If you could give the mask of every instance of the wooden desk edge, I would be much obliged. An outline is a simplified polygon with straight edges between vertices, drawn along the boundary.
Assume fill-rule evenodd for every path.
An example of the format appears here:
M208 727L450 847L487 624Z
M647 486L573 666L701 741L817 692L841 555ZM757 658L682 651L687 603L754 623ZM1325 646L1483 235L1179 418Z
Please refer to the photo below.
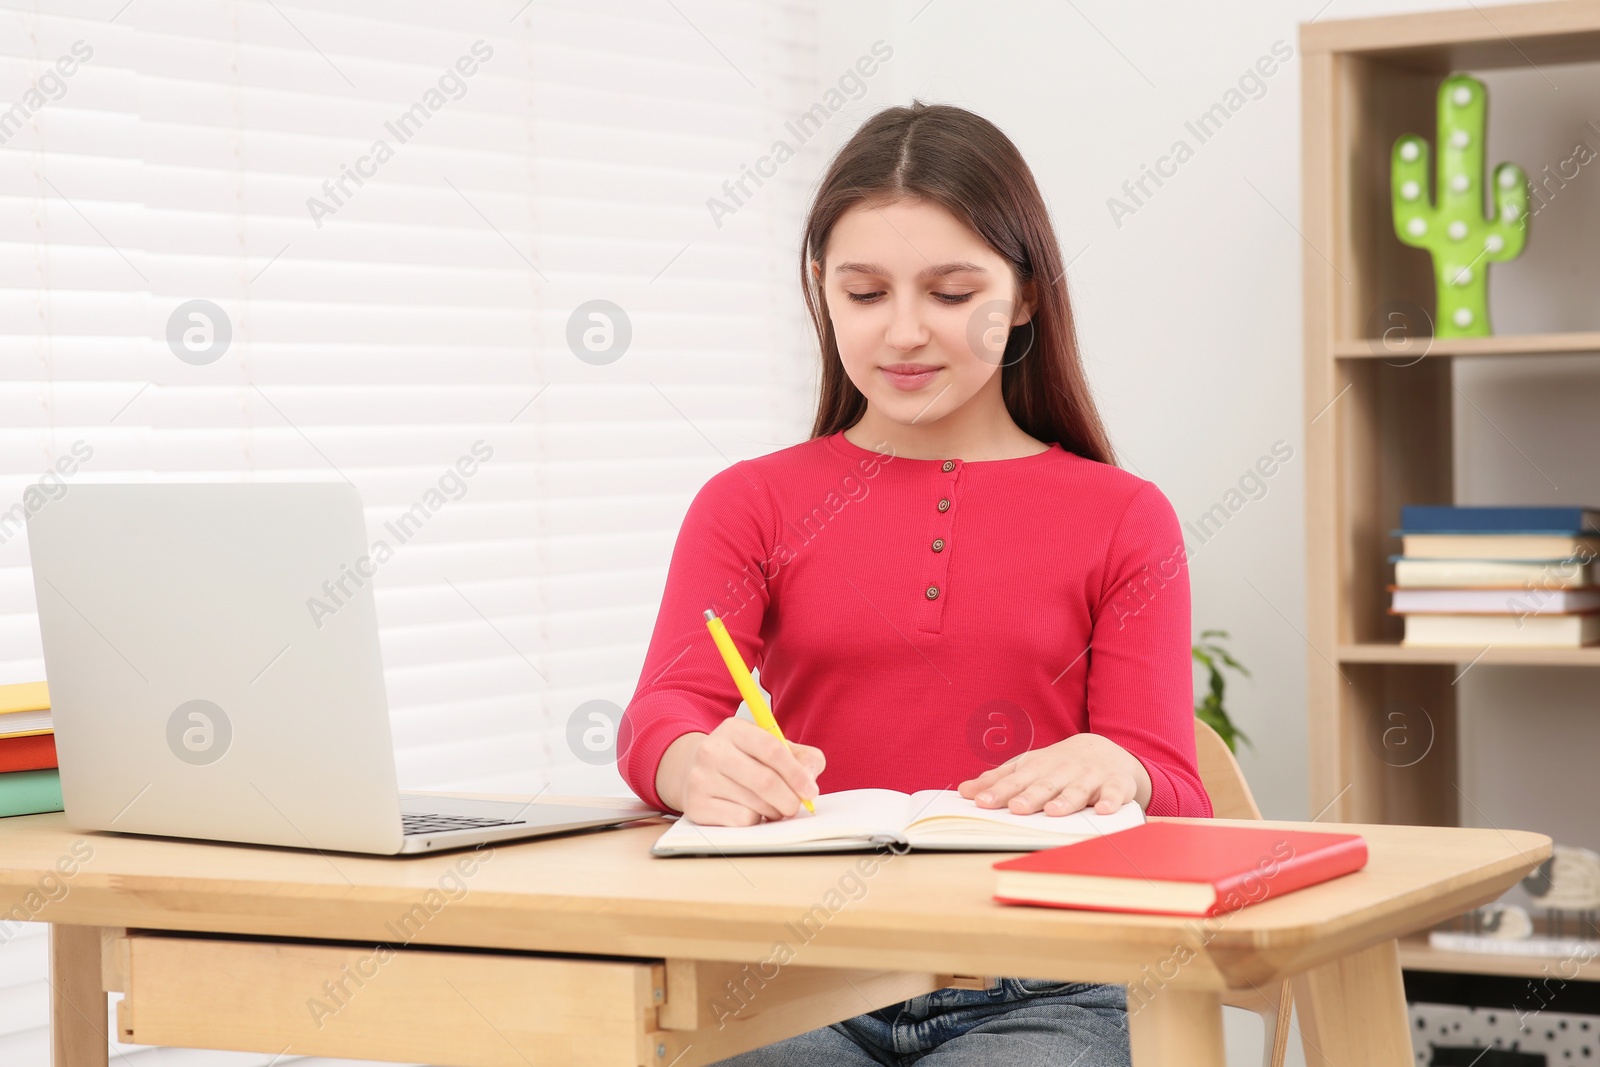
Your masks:
M1354 945L1395 939L1493 899L1549 855L1553 844L1548 836L1527 831L1505 831L1501 836L1519 853L1470 871L1473 888L1416 890L1401 899L1400 908L1412 916L1396 924L1392 910L1242 929L1231 925L1239 911L1213 919L1202 945L1228 987L1238 988L1317 966ZM301 930L291 933L292 920L238 922L239 915L183 915L151 909L147 900L122 885L123 876L82 871L70 895L50 906L43 920L78 926L119 925L215 933L220 925L239 935L266 937L318 936ZM692 918L699 909L681 901L658 901L621 925L640 956L754 962L770 946L759 930L773 917L743 913L729 926L716 953L685 953L682 938L652 930L652 925ZM832 921L845 940L837 943L839 956L824 965L860 966L873 941L872 932L882 928L847 910ZM581 952L571 939L557 944L543 931L529 929L526 937L492 943L530 951ZM467 948L480 943L460 933L429 928L414 939L418 945ZM0 871L0 888L34 888L38 873L15 868ZM1154 943L1202 924L1174 920L1144 940ZM1105 942L1110 935L1090 928L1074 936L1088 945ZM413 889L376 892L384 904L411 898ZM330 937L384 938L358 925ZM1304 828L1305 823L1266 820L1264 827ZM478 894L485 908L499 913L494 900ZM972 929L964 940L993 936ZM1326 829L1337 831L1349 824L1325 824ZM597 798L569 798L574 802L588 802ZM864 936L848 936L856 926Z

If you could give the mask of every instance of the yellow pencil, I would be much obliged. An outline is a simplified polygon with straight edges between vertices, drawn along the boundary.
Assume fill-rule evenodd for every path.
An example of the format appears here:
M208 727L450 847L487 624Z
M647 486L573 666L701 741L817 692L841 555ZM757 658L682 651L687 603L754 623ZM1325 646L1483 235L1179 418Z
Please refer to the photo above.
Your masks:
M708 628L741 695L751 711L756 724L783 742L786 748L790 747L778 724L726 629L713 610L707 609L704 614ZM806 810L814 813L815 809L812 801L801 798Z

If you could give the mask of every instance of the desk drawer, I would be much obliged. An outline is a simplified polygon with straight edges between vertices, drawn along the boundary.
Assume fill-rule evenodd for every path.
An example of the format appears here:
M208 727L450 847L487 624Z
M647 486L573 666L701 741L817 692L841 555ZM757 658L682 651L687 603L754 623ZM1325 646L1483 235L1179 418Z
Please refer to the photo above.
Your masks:
M487 1067L621 1067L657 1064L657 1006L665 991L662 961L599 959L289 942L213 939L133 933L106 943L105 976L109 987L123 989L117 1024L122 1041L142 1044Z

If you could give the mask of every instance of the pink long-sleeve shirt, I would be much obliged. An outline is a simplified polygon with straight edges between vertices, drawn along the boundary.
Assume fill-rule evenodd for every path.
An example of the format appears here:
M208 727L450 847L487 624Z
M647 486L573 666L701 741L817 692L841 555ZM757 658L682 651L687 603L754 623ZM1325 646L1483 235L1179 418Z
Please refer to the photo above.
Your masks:
M893 457L852 444L840 432L735 464L712 477L694 497L681 527L641 676L618 733L618 770L641 799L666 811L654 783L665 748L687 732L708 732L737 710L741 698L710 636L703 612L713 608L770 696L772 710L788 740L822 748L828 762L817 783L822 792L871 787L899 789L951 788L1017 755L1086 731L1112 739L1140 760L1152 781L1147 814L1209 817L1212 807L1196 773L1188 573L1180 527L1171 505L1155 485L1119 468L1076 456L1057 445L1030 457L978 462Z

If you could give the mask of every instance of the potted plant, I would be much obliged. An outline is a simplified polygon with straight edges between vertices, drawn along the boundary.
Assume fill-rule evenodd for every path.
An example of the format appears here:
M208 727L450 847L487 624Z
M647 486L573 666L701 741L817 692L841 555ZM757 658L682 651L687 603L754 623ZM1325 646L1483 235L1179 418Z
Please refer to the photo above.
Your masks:
M1195 706L1195 715L1218 733L1232 752L1237 752L1236 740L1242 740L1253 748L1253 743L1232 722L1224 706L1226 681L1223 670L1231 669L1246 677L1250 676L1248 669L1238 662L1216 639L1231 639L1226 631L1210 629L1201 632L1198 642L1192 648L1192 657L1206 669L1208 676L1207 692Z

